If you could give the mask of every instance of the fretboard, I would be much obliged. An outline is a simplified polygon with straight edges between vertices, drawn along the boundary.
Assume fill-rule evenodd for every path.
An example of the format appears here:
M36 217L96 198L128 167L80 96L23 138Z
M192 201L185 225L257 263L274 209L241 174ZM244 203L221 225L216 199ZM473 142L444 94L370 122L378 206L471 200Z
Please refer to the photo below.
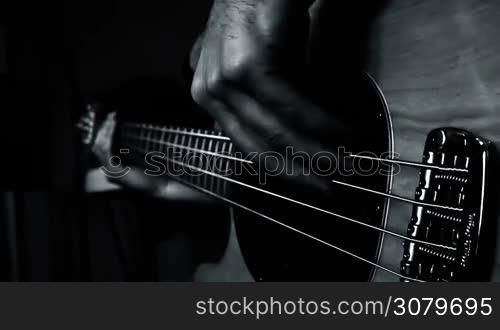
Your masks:
M230 138L215 130L185 128L125 122L120 125L119 148L142 160L146 159L146 155L153 156L154 164L158 161L165 165L166 170L164 174L202 189L223 196L229 195L228 182L224 179L230 176L235 162L244 160L233 155L233 144ZM154 165L153 169L157 169Z

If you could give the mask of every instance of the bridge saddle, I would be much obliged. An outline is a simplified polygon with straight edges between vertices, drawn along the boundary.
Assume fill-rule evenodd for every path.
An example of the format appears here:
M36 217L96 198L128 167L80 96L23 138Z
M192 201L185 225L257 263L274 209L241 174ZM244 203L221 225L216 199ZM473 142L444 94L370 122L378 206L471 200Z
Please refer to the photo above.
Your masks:
M424 150L423 163L429 166L421 169L419 185L416 190L416 200L433 205L447 206L449 208L415 205L408 228L408 237L453 248L449 249L408 241L404 243L404 252L400 270L403 275L425 281L467 281L484 279L485 269L489 263L488 257L493 254L487 252L492 240L488 239L487 227L490 225L488 219L494 220L495 205L489 202L494 194L494 184L487 184L492 181L493 151L493 144L466 131L452 128L441 128L433 131L428 135Z

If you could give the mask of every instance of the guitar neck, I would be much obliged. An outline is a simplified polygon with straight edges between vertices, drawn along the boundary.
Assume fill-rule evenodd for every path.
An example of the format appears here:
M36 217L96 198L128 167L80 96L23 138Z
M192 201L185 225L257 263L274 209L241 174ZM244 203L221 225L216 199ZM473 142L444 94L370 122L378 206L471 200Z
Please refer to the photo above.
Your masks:
M227 180L223 180L229 173L238 159L233 154L233 144L230 138L215 130L153 125L142 123L125 122L120 124L118 137L114 142L114 150L120 150L121 154L127 153L136 165L144 165L149 174L155 176L166 175L173 178L206 191L222 196L228 196Z

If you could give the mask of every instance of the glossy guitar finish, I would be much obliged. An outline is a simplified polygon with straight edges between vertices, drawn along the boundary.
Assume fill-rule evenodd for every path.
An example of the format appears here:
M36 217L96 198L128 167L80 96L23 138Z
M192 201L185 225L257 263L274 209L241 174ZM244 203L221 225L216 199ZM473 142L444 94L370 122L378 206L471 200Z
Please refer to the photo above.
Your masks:
M423 208L398 200L390 201L382 196L338 186L331 196L313 195L271 183L273 190L295 199L386 230L419 239L456 247L456 252L450 254L432 250L421 244L404 243L401 239L334 216L297 206L285 201L233 186L232 190L238 203L266 215L268 219L251 212L231 210L233 224L226 252L219 264L201 265L196 280L229 281L236 280L399 281L401 277L380 269L323 243L328 242L360 257L407 276L424 280L500 280L500 263L497 248L500 236L496 209L500 204L494 191L500 185L495 176L495 152L488 140L495 144L500 142L500 46L496 39L500 32L500 2L493 0L472 0L416 1L404 0L382 1L370 6L369 16L355 17L360 5L341 7L330 0L318 1L314 11L313 36L317 31L317 38L312 44L311 76L317 84L317 98L324 107L356 122L360 132L365 132L363 148L353 152L369 151L377 155L394 151L399 159L443 165L459 166L463 159L470 157L472 166L466 177L404 166L394 177L379 175L345 177L347 183L426 202L450 204L463 203L467 216L456 217L455 210L440 213L431 208ZM340 13L353 16L353 33L347 35L339 22L331 18ZM369 71L385 95L385 100L374 82L366 76L352 77L356 69ZM322 243L273 222L270 218L319 238ZM479 250L490 259L470 259ZM488 175L478 169L478 164L488 164ZM458 191L459 200L444 192ZM451 219L457 222L451 225L438 221ZM432 131L441 127L455 127L450 129ZM480 216L482 208L487 211L484 217ZM436 136L446 136L444 140L436 140ZM431 160L430 153L440 154ZM467 146L477 144L473 151Z
M500 31L500 2L493 0L471 0L424 1L395 0L379 2L366 24L367 16L356 20L357 14L328 1L320 1L317 5L316 25L325 32L319 34L318 45L334 45L320 48L320 68L314 74L320 82L332 81L338 71L338 61L334 60L352 47L352 36L338 35L337 31L346 31L339 25L332 27L332 18L340 13L352 17L352 25L366 25L366 35L364 41L364 68L373 75L383 91L390 109L394 128L395 152L403 159L418 162L422 161L427 135L434 129L440 127L451 127L463 128L496 144L500 142L500 53L498 38ZM405 233L410 223L413 207L402 202L392 201L386 229ZM402 167L402 172L394 178L393 193L412 198L419 183L419 170ZM492 244L487 247L486 253L493 257L493 266L480 279L500 281L500 257L497 246L500 239L500 231L494 218L488 232ZM399 269L404 250L400 239L385 235L380 262L392 269ZM397 277L382 271L376 271L374 281L399 281ZM499 187L498 179L493 176L488 184L494 187ZM235 260L237 244L232 244L231 255ZM497 198L489 202L492 208L500 204ZM338 272L343 272L347 266L337 265ZM321 264L329 266L330 260L322 259Z
M395 134L395 150L404 159L420 162L427 134L434 128L451 126L466 129L497 144L500 140L500 45L497 40L500 33L500 3L494 0L480 1L457 0L443 1L404 1L390 1L375 21L371 42L371 62L368 70L373 73L381 87L391 110ZM401 231L408 225L408 215L412 212L407 206L393 203L388 226ZM413 173L404 173L395 178L393 189L395 193L410 194L418 184L418 176ZM399 258L393 256L401 254L400 243L387 237L382 258L397 268ZM496 256L495 270L492 276L495 280L500 280L498 250L492 248L490 254ZM393 280L390 276L378 272L377 280ZM497 245L500 235L494 226L492 230L496 233ZM490 185L498 186L499 182L493 179ZM500 205L496 199L492 205Z
M445 205L456 209L436 208L421 204L414 204L410 222L408 226L408 236L453 247L455 250L447 250L412 242L405 242L403 258L401 265L401 274L426 281L461 281L486 280L491 272L492 255L490 251L494 246L495 237L491 235L494 231L496 221L494 209L496 187L490 183L494 178L494 149L491 143L466 131L453 128L434 129L427 138L422 162L430 167L421 169L418 186L415 193L416 201L433 205ZM449 170L439 170L440 166Z
M377 262L382 236L379 231L351 222L342 217L347 217L377 227L384 228L389 204L383 196L368 196L364 193L331 185L333 190L330 196L293 191L294 185L281 187L271 181L266 187L272 191L280 191L284 195L342 216L335 216L275 198L252 192L244 188L236 191L245 205L302 232L329 243L365 259ZM356 260L350 255L277 224L250 213L235 208L235 216L236 231L246 263L255 279L265 281L369 281L374 273L371 265ZM366 116L366 120L371 124L363 126L365 137L363 149L348 151L380 156L392 153L392 127L384 99L374 81L365 75L357 86L358 101L352 101L354 107L372 109ZM382 164L363 161L356 162L355 170L350 175L340 176L343 182L365 186L378 191L387 192L390 188L392 177L381 173L390 173L390 167L383 168ZM258 185L258 181L245 177L245 181ZM329 262L318 262L326 259Z

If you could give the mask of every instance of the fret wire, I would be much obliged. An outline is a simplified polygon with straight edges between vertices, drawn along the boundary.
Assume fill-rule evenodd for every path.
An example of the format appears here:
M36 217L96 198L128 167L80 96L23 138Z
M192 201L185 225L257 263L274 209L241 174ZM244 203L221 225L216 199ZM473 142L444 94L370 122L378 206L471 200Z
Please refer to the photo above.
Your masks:
M184 154L183 155L184 149L180 147L178 148L180 151L180 161L184 163L185 163L184 159L185 155ZM181 140L180 145L183 146L185 145L186 135L184 134L181 135ZM187 129L184 129L185 132L187 132Z
M161 133L161 136L160 141L165 141L165 131L161 128L159 128ZM160 150L163 153L165 153L166 150L163 150L164 145L165 144L161 143Z
M196 157L196 153L190 153L191 150L191 152L195 149L191 147L193 136L194 135L190 134L188 136L187 146L189 147L189 150L186 151L186 158L185 162L189 164L191 163L190 158L191 157L194 155L194 157ZM194 130L192 127L190 130L190 133L194 132ZM191 174L190 179L192 182L193 180L193 178Z
M148 125L147 129L148 133L147 139L153 141L148 141L148 147L147 152L149 152L153 150L155 150L155 145L156 141L154 139L154 132L153 127L152 125Z
M156 127L156 132L158 139L158 150L161 152L163 152L162 147L163 149L163 143L161 142L165 141L163 139L163 132L159 126Z
M219 165L217 168L220 170L221 174L226 174L223 169L224 163L224 159L222 158L218 158L217 160L216 158L216 163L219 163ZM217 190L219 194L223 194L223 190L222 188L223 182L220 180L218 180L217 185ZM220 153L223 154L225 153L226 149L227 141L222 141L222 144Z
M171 127L164 127L165 131L171 133L178 134L191 135L189 134L197 135L200 137L202 137L216 139L229 141L232 140L228 137L221 135L211 134L209 130L206 131L206 133L189 133L185 131L184 131L179 127L175 128ZM122 124L131 127L139 127L143 125L144 124L132 123L130 122L126 122Z
M180 134L177 134L173 133L174 140L174 144L178 145L178 139L180 138ZM177 155L177 151L175 147L172 150L172 156L171 158L175 160L175 159ZM174 168L174 173L178 172L177 171L176 165L174 163L173 170Z
M212 148L214 140L210 138L209 137L208 147L208 151L213 153ZM208 175L204 175L204 188L209 189L208 182L209 178ZM208 167L205 169L209 170L210 164L209 159L207 159L206 167ZM208 132L210 131L206 130L206 134L210 133Z
M189 135L187 143L187 145L191 150L193 136L191 135ZM192 131L194 131L194 129L189 130Z
M164 146L169 146L174 148L167 148L165 154L170 158L178 158L181 162L183 157L189 153L178 152L184 148L194 153L195 158L198 153L208 151L203 150L208 141L210 151L207 152L217 157L209 158L207 164L215 173L227 173L231 162L225 161L225 158L238 160L240 159L225 155L232 149L232 143L229 143L229 149L227 141L209 139L194 135L190 136L189 135L175 134L168 133L168 137L166 142L164 136L166 131L156 127L147 127L148 133L143 132L142 136L136 136L132 134L128 134L130 139L138 140L142 142L146 142L147 149L139 147L139 149L147 150L147 152L164 150ZM222 182L216 178L211 179L202 174L196 176L196 180L191 180L200 184L203 176L205 187L223 193L227 190L227 186L226 182ZM188 148L181 144L167 142L174 137L174 142L181 139L181 143L187 144ZM198 157L197 165L203 168L203 159ZM202 149L199 149L200 139L202 142ZM170 154L169 150L173 150L174 155ZM177 171L178 166L174 164L175 166L174 170Z
M246 163L253 164L253 162L240 158L228 155L223 152L219 152L219 153L211 151L207 151L202 149L197 149L182 145L183 144L178 144L167 142L163 142L163 144L180 149L184 149L190 151L202 153L217 157L226 159L231 160L238 161ZM218 141L216 142L227 143L226 141ZM149 141L152 142L158 142L156 141Z
M173 144L175 144L178 134L177 134L170 132L169 131L170 137L169 141ZM174 153L175 150L172 148L170 148L166 149L170 151L170 157L172 157L173 159Z
M155 126L154 125L151 129L151 135L152 135L154 140L153 143L152 148L151 146L150 151L156 151L160 150L160 141L157 135L158 131L157 131Z
M153 125L152 132L152 137L157 141L153 143L153 148L149 151L160 151L161 149L161 141L159 135L159 131Z
M214 173L218 174L217 171L216 163L218 158L214 157L212 157L211 160L211 165L212 169L210 171ZM212 177L211 188L212 191L217 191L216 188L218 186L218 182L219 182L217 177ZM220 141L216 140L215 143L215 149L214 151L217 155L219 152Z
M147 125L146 128L146 134L145 138L147 147L145 153L147 153L152 149L152 145L155 142L151 141L152 137L152 132L151 125Z
M158 133L156 133L158 137L158 146L156 150L159 152L164 153L164 149L163 151L164 145L164 132L158 127L157 131L156 132Z
M201 165L202 160L201 157L202 157L200 152L199 155L195 153L195 154L197 158L195 159L196 161L196 165L198 168L202 168L202 163ZM194 149L198 149L199 151L200 136L196 135L195 140ZM198 186L200 182L200 175L198 175L195 177L195 181ZM199 129L198 128L197 133L201 133L201 130Z
M208 142L208 138L204 137L201 137L202 140L201 145L201 150L207 150L206 147ZM206 164L205 163L206 158L200 158L200 168L205 168ZM200 176L199 181L200 185L205 183L204 182L205 176L201 175L203 176ZM208 130L204 130L205 134L207 131ZM202 130L199 131L202 132Z
M226 181L224 181L223 186L223 190L224 196L228 196L229 195L228 188L228 182ZM233 150L233 143L231 142L229 142L228 153L231 154L232 154ZM226 166L225 170L226 172L224 173L229 173L229 169L230 163L228 162L226 162Z
M170 142L172 138L172 133L166 130L165 131L167 134L166 142ZM169 154L169 148L167 148L169 147L165 148L165 154L168 156L166 157L170 157Z

